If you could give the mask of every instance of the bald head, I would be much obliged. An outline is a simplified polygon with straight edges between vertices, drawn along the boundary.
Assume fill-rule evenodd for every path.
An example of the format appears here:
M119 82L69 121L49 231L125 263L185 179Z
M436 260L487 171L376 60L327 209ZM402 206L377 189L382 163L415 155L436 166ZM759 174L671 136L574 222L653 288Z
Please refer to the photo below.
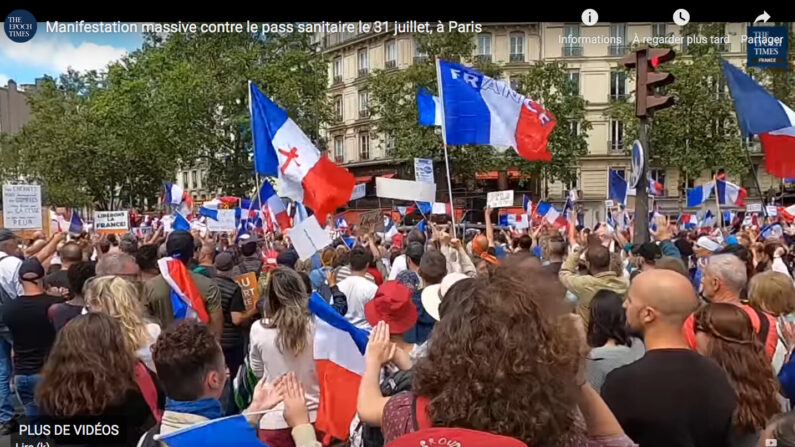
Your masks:
M62 246L59 253L62 263L72 263L81 262L83 254L81 247L77 244L73 242L70 242Z
M694 290L688 278L672 270L654 269L639 274L633 282L629 290L627 307L627 318L634 329L644 329L648 326L660 323L673 326L681 327L685 320L698 306L698 300Z

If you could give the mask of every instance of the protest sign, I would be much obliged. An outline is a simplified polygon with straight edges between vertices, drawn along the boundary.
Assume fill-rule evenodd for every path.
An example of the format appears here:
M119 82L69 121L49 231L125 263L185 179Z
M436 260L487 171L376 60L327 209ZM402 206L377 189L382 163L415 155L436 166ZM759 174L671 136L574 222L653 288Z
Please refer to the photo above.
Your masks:
M218 220L207 219L206 224L209 231L214 232L227 232L236 230L237 226L236 217L236 210L232 209L218 209L217 214Z
M419 182L434 183L433 161L431 159L419 158L415 158L414 161L415 176L415 180Z
M356 200L365 197L366 193L366 185L365 183L361 183L356 185L355 186L350 197L350 201Z
M100 234L125 234L129 228L129 213L126 209L122 211L97 211L94 215L94 227L96 232Z
M312 218L308 218L290 230L289 236L293 243L295 249L301 259L308 259L318 251L331 244L332 241L328 232L321 227L316 219Z
M254 308L259 298L259 290L256 275L253 271L236 277L233 279L240 287L242 291L243 299L246 310L250 310Z
M364 213L360 216L359 234L367 234L384 230L383 216L380 210L372 210Z
M614 204L613 200L605 200L605 207L610 208L611 208L615 205Z
M767 215L770 217L777 217L777 207L773 205L767 205L766 207Z
M427 202L434 202L436 194L436 187L435 183L430 183L413 181L396 179L389 179L382 177L376 177L376 195L379 197L400 200Z
M432 208L432 214L447 214L447 204L443 202L434 202Z
M514 200L514 190L508 190L506 191L501 191L489 192L487 195L487 203L488 207L492 208L507 207L513 206Z
M3 219L3 227L14 230L37 229L42 229L41 190L40 185L3 185L3 204L4 208Z
M762 204L757 202L758 203L748 203L746 209L747 212L751 212L751 213L755 212L760 213L762 212Z

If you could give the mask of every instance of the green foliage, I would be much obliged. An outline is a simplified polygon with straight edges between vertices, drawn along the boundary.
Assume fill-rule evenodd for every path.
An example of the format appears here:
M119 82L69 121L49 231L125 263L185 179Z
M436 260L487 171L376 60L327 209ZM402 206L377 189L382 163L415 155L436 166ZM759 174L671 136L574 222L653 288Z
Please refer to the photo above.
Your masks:
M715 44L690 44L685 55L679 53L674 61L660 67L660 71L671 72L675 77L675 82L666 87L666 94L674 96L677 100L673 107L656 112L651 121L649 132L651 157L653 166L676 168L681 174L680 190L684 185L685 179L698 177L705 170L722 168L732 173L741 174L748 171L747 160L741 141L734 108L721 68L721 54ZM635 116L634 97L631 102L623 101L612 104L608 110L607 115L625 122L626 139L631 141L637 137L638 120ZM695 34L705 36L724 36L723 23L691 23L683 28L682 35Z
M452 32L448 33L423 34L415 36L419 51L428 56L424 62L416 63L404 70L377 71L369 78L370 106L377 119L374 130L394 137L398 157L405 159L420 157L443 160L443 151L439 129L419 125L415 93L422 87L437 93L435 58L458 61L472 65L485 74L494 77L500 77L500 69L497 65L471 57L475 47L473 34ZM549 148L553 155L553 163L532 163L520 158L511 150L500 152L489 146L464 145L449 148L452 171L463 178L473 178L475 172L484 170L516 168L524 172L538 173L544 167L553 178L569 180L577 173L570 168L577 163L577 158L587 153L586 131L591 127L585 119L585 102L576 94L576 87L568 81L564 65L557 63L540 63L530 67L529 71L519 80L519 92L542 101L545 107L556 115L558 123L550 138ZM581 122L579 135L573 135L568 123L573 121Z

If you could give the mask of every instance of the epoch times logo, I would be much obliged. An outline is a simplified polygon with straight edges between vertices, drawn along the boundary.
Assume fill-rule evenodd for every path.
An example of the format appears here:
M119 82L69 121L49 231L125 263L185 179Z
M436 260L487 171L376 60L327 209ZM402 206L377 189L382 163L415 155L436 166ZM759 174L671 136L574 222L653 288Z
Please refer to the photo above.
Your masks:
M29 41L35 35L37 28L37 23L35 18L28 10L19 9L10 13L5 20L4 25L4 30L9 39L13 41L13 42L22 43Z

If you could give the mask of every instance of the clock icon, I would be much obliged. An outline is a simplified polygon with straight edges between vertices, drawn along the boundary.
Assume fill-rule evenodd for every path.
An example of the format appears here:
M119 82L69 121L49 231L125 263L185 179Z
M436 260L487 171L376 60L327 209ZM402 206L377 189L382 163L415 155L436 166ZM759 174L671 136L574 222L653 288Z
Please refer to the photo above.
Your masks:
M680 8L674 12L673 19L674 23L679 26L683 26L689 23L690 19L690 14L686 9Z

